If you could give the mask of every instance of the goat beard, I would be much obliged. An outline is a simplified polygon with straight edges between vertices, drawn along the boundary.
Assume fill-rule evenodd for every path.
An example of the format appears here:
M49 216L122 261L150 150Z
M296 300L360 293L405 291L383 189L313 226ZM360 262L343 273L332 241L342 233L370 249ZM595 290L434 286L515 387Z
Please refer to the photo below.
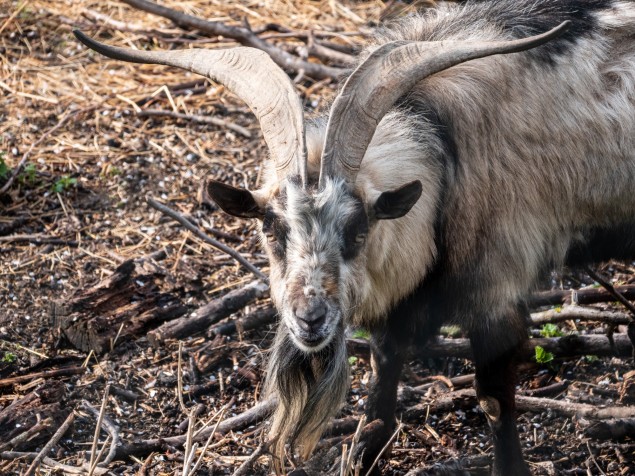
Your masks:
M285 458L285 445L289 443L291 459L296 452L302 460L306 460L317 444L331 417L335 415L343 402L348 388L349 374L344 327L341 323L330 343L318 352L308 353L301 350L294 344L284 323L280 323L269 360L267 376L266 393L269 397L277 397L279 403L274 413L270 433L274 467L277 474L281 474Z

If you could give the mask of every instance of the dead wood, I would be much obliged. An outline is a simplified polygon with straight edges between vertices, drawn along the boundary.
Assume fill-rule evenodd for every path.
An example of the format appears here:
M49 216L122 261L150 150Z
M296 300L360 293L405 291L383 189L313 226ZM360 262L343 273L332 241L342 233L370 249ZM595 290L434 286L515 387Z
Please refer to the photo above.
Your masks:
M48 417L43 420L38 422L33 426L5 443L0 444L0 452L10 449L18 449L21 444L31 439L42 431L48 430L52 427L53 419Z
M187 316L167 322L158 328L148 333L148 338L152 345L156 346L170 338L178 339L193 335L206 329L220 320L241 309L249 303L266 295L269 289L267 284L260 281L254 281L244 287L234 290L196 310Z
M602 276L590 267L587 267L587 273L596 281L601 284L604 289L625 307L630 311L630 315L632 319L635 319L635 306L625 298L621 292L616 289L613 285Z
M97 419L98 425L110 435L110 446L109 453L103 461L98 464L98 466L106 466L111 462L112 462L115 456L117 447L120 443L119 429L111 419L107 415L103 414L91 405L87 401L83 401L80 406L81 409L93 415ZM91 451L91 463L93 459L92 453L95 449L94 445ZM95 437L95 442L98 440Z
M583 335L573 334L567 336L552 338L536 338L528 340L521 352L523 358L527 361L531 361L535 355L535 347L540 346L557 357L569 357L585 355L618 356L626 357L631 355L631 349L630 340L626 334L614 334L615 348L612 347L608 337L601 335ZM452 339L442 338L430 344L419 354L423 357L453 357L472 358L470 343L468 339Z
M68 367L64 368L43 371L19 376L11 377L0 380L0 388L34 380L40 378L45 378L65 376L76 375L85 373L86 369L85 367ZM1 417L4 411L0 413L0 422L2 421Z
M617 356L626 357L631 355L631 345L629 337L625 334L614 334L615 347L613 348L608 337L603 335L585 335L573 334L567 336L552 338L535 338L528 340L521 353L524 360L531 361L535 355L535 347L540 346L557 357L570 357L587 355L608 356ZM461 338L454 339L448 338L439 338L417 352L417 356L421 358L443 358L448 357L469 358L473 357L469 339ZM370 358L370 345L365 339L347 339L347 346L349 353L366 358Z
M70 412L68 416L46 444L36 456L32 462L26 473L26 476L32 476L38 468L42 460L59 441L70 427L74 420L75 416L75 412Z
M39 235L9 235L7 236L0 236L0 242L7 242L11 243L24 242L35 245L54 245L74 247L78 247L78 242L74 240L66 240L54 237Z
M627 324L631 322L631 317L628 313L617 311L602 310L594 308L575 306L566 306L560 309L551 309L546 311L531 313L532 325L539 326L549 323L555 323L569 320L592 321L598 321L602 323L619 324Z
M602 406L564 401L551 399L517 395L516 400L517 410L522 412L526 411L539 413L548 410L569 417L580 417L596 419L629 418L635 418L635 406ZM446 412L461 408L474 408L478 404L474 389L465 389L441 395L430 403L418 404L406 409L403 414L404 421L420 421L429 413Z
M0 445L5 448L32 450L48 440L59 426L67 417L70 411L65 405L67 394L65 385L59 380L50 380L25 396L15 401L0 412ZM28 439L24 440L20 439L25 430L36 426L41 417L51 419L53 423L41 427L39 432ZM20 445L14 447L14 443Z
M528 301L529 307L533 309L540 307L547 306L570 304L590 304L615 301L615 299L609 292L602 288L584 288L576 290L559 290L536 293L532 295ZM635 285L624 285L622 286L616 286L614 289L627 299L631 300L635 300Z
M301 72L315 79L336 78L344 74L347 70L305 61L258 37L247 25L242 27L227 25L221 22L209 21L168 8L147 0L121 0L125 3L135 8L169 19L181 28L188 29L194 29L205 34L233 39L245 46L253 47L264 51L283 69L297 73Z
M578 422L584 429L584 434L589 437L600 440L612 440L619 441L628 438L635 439L635 418L629 418L627 419L613 419L591 422Z
M207 333L208 336L223 335L230 335L236 333L242 334L243 332L258 328L275 322L277 312L275 308L271 307L267 307L256 311L242 318L237 318L210 328Z
M117 267L111 276L91 288L77 292L68 302L56 302L51 310L50 319L53 326L61 331L71 344L77 348L87 352L91 350L99 354L111 350L116 342L144 333L149 327L183 315L187 310L176 297L159 291L154 279L162 276L157 272L146 272L142 265L129 260Z
M554 396L566 391L570 384L568 380L565 379L558 382L542 387L526 391L527 395L534 397L539 397Z

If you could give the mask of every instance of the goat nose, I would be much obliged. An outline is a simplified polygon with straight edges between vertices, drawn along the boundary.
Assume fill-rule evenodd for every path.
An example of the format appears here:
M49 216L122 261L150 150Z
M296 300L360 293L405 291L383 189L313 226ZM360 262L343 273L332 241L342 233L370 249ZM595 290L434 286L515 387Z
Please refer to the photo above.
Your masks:
M306 332L315 332L322 326L325 321L327 313L327 304L321 301L315 302L315 301L310 303L306 307L295 310L295 315L300 328Z

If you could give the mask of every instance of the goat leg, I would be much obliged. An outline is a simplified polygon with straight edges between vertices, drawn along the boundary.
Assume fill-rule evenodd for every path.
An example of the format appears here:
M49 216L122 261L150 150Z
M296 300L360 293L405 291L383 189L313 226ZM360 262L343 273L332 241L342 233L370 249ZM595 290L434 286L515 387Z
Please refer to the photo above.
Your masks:
M496 326L487 332L470 332L470 338L473 349L476 370L475 387L478 400L486 416L493 435L494 456L492 476L516 475L521 476L531 474L523 459L518 431L516 426L515 407L515 391L518 350L526 338L526 331L520 314L496 321Z

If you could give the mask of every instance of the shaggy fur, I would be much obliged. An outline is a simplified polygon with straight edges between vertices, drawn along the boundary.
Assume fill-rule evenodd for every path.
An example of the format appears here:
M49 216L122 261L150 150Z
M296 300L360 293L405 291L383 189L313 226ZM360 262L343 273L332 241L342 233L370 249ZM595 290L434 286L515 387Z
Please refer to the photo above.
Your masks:
M524 53L488 57L458 65L422 81L380 122L353 188L331 179L323 190L315 190L326 121L317 119L308 129L309 189L270 180L259 193L286 230L284 250L277 254L268 240L272 269L272 295L283 317L269 370L269 389L284 402L274 418L273 433L278 435L278 454L282 454L285 440L301 444L305 455L318 439L330 415L336 413L346 382L344 342L341 323L382 330L387 319L399 319L391 312L417 292L430 298L418 318L435 322L454 320L482 342L498 342L492 351L485 344L478 360L499 372L513 371L496 361L500 355L509 360L511 350L523 337L522 303L542 273L574 254L581 263L590 244L612 243L612 230L631 230L635 217L635 47L635 6L634 2L533 0L470 3L466 6L449 6L412 17L381 32L373 48L388 41L491 40L520 38L546 30L569 18L574 26L566 35L546 45ZM294 338L293 303L308 285L332 301L323 346L312 350ZM423 183L423 196L405 217L394 220L373 220L372 205L381 193L416 179ZM346 221L359 199L369 217L363 246L352 259L343 259ZM635 255L633 241L623 240L615 253L627 256ZM481 393L494 392L485 383Z

